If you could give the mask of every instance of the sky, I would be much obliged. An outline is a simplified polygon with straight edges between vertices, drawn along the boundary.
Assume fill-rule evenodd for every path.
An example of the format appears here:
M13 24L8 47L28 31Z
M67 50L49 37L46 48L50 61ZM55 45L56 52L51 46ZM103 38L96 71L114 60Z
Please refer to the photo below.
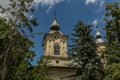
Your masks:
M60 31L66 35L70 36L69 37L68 41L68 45L71 44L71 40L70 39L71 35L69 34L73 33L74 26L78 23L77 22L81 20L87 24L91 24L92 26L92 32L95 36L96 30L95 26L97 25L99 26L99 30L102 34L102 36L105 36L105 31L103 29L105 25L104 21L103 23L103 19L105 16L105 5L106 3L110 3L114 1L120 1L118 0L34 0L33 4L32 4L35 8L36 9L34 13L30 15L32 19L33 18L37 16L39 25L36 27L34 29L35 36L32 38L30 39L33 40L35 44L34 43L34 48L32 48L36 55L34 59L33 60L32 64L35 65L37 60L38 60L41 55L43 55L44 51L43 53L42 41L44 34L49 32L50 30L50 26L52 23L56 12L57 21L60 26ZM6 0L0 0L0 4L2 3L6 7L9 2ZM35 34L39 32L42 32L42 34Z
M36 59L39 59L40 55L44 53L43 51L43 47L41 47L42 43L42 39L45 33L48 33L50 30L50 25L52 24L55 13L54 15L55 11L56 13L57 21L60 26L60 31L64 33L65 35L69 35L68 44L68 45L71 44L71 40L70 39L71 35L69 34L73 33L73 29L77 22L81 20L87 24L89 24L93 25L92 28L93 32L91 33L95 34L96 33L96 29L95 26L98 25L99 25L99 31L103 34L101 35L105 36L105 30L104 32L103 27L105 26L105 22L104 24L103 20L105 12L105 5L106 3L110 3L118 0L35 0L34 4L37 10L36 11L32 16L33 17L37 17L38 19L39 24L40 24L38 28L35 28L34 32L42 32L44 33L40 35L36 35L34 39L33 39L35 43L35 47L34 49L36 53L36 57L35 57L33 62L31 63L35 64Z

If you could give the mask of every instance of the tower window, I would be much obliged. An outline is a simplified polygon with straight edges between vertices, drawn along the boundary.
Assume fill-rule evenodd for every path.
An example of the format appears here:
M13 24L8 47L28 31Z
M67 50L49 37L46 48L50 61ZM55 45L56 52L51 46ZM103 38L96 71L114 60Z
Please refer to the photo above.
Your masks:
M55 55L59 55L60 53L60 48L58 44L55 44L54 47L54 53Z

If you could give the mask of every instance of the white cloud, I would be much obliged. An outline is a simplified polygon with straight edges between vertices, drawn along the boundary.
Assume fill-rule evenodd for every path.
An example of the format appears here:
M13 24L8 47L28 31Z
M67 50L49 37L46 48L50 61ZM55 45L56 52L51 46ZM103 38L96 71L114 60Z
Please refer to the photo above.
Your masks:
M104 1L105 0L101 0L100 5L100 7L103 7Z
M0 5L2 5L4 7L8 7L9 3L10 3L9 0L0 0Z
M90 3L94 4L95 2L96 4L97 0L87 0L84 2L88 5Z
M37 8L40 6L49 8L47 10L48 13L53 7L54 6L66 0L34 0L32 4L32 7L33 5L36 9ZM10 0L0 0L0 5L4 6L2 7L7 7L10 2L8 1ZM70 1L71 0L67 0L68 4Z
M2 13L0 13L0 17L7 17L7 15Z
M99 25L98 24L98 20L96 19L94 20L93 20L92 24L95 26Z
M90 4L94 4L99 5L100 9L102 6L103 8L104 0L85 0L85 4L87 5Z
M64 1L65 0L34 0L33 5L34 6L37 8L40 6L44 7L44 6L48 7L47 12L49 12L52 8L53 6L60 3Z

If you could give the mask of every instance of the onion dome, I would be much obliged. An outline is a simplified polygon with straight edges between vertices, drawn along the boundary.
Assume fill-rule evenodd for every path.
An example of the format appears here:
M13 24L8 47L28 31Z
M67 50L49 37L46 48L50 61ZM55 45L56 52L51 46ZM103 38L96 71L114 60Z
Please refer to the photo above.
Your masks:
M101 38L102 37L100 32L97 30L96 34L96 38Z
M97 39L101 38L102 37L100 32L98 30L98 26L96 26L96 31L97 29L96 35L95 35Z
M54 20L50 27L51 30L59 31L60 29L60 27L56 20L56 17L54 17Z
M104 41L102 38L101 34L98 30L98 26L96 27L97 29L96 28L97 31L95 37L96 35L96 43L103 43Z
M102 38L101 34L98 30L98 25L96 28L97 31L95 37L96 35L96 43L103 43L104 41Z

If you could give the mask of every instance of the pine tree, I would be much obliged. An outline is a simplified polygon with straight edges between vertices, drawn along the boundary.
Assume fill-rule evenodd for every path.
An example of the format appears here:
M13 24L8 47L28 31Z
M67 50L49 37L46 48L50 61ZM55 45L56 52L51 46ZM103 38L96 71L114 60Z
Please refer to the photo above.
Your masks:
M106 55L107 63L106 72L105 70L106 74L105 80L119 80L120 78L119 73L120 75L120 7L118 3L116 2L112 3L110 3L106 4L106 8L105 6L106 9L105 18L104 20L106 24L105 28L106 32L106 40L107 40L106 44L106 48L104 54Z
M72 65L77 68L77 73L73 76L75 76L75 80L103 80L104 76L104 74L102 64L100 58L97 54L96 52L97 48L95 41L92 35L91 34L91 25L88 25L84 23L81 21L75 26L74 33L71 35L73 36L72 39L73 44L70 46L70 50L69 54L72 59L73 63Z

